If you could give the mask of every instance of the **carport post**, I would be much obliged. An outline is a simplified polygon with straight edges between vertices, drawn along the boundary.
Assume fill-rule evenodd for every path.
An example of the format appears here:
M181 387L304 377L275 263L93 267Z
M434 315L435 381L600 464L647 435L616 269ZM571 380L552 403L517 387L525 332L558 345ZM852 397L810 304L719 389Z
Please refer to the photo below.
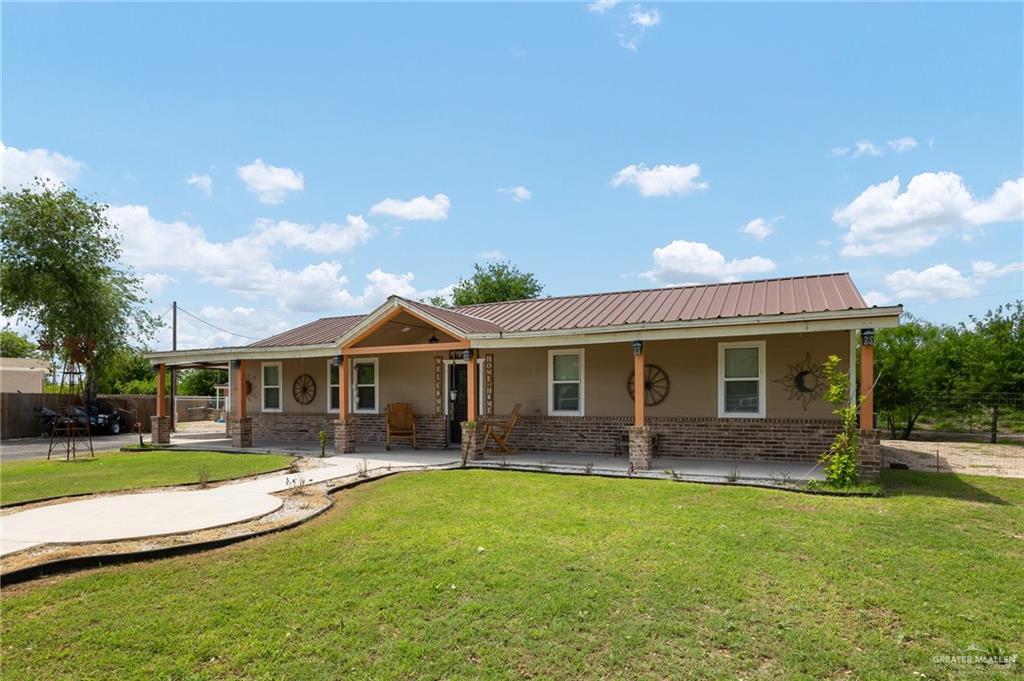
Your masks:
M166 416L166 407L165 403L166 397L166 365L162 363L158 365L157 382L156 416L161 417Z

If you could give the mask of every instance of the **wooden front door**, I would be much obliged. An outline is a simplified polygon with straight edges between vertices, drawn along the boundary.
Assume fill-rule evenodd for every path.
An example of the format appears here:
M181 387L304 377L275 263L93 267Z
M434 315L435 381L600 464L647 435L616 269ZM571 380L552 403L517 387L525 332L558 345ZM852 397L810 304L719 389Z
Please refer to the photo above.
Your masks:
M466 363L451 363L449 367L448 387L450 392L446 397L449 401L448 411L449 423L449 443L461 443L461 423L467 420L467 413L468 402L467 385L468 369Z

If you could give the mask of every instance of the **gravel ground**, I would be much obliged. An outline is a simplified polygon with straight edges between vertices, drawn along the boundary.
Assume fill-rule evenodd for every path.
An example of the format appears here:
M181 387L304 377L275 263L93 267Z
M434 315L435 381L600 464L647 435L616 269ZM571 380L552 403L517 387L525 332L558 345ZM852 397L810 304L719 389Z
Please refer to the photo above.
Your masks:
M1014 478L1024 478L1024 446L973 442L945 442L882 440L884 466L894 461L906 464L913 470L948 472Z

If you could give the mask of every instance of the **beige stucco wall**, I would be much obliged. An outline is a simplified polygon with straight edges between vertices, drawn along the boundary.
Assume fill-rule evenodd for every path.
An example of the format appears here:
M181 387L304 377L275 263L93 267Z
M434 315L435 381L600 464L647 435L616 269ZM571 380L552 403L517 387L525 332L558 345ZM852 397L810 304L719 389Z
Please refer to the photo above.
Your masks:
M433 353L381 354L377 359L379 374L378 385L379 393L378 404L381 414L385 405L391 402L410 402L417 413L434 413L434 362ZM286 413L323 413L327 411L328 370L330 357L318 358L294 359L282 359L282 411ZM251 415L261 412L262 362L250 361L245 363L247 378L252 384L252 392L248 397L246 408ZM316 382L316 396L309 405L301 405L294 399L292 390L295 379L302 374L309 374Z
M49 362L44 360L21 358L0 358L0 392L9 393L42 393L44 384L50 368Z
M646 408L649 416L717 417L718 391L718 343L738 340L714 338L647 342L645 350L646 363L657 365L667 373L670 383L669 395L661 404ZM813 362L820 364L832 353L840 356L848 367L850 336L848 332L835 332L777 335L745 339L751 341L764 340L766 344L766 417L814 418L831 417L832 406L821 399L809 403L806 412L801 401L789 399L789 390L774 381L788 374L790 364L798 364L809 353ZM507 414L517 402L522 403L522 414L547 415L548 348L527 348L494 351L494 378L495 414ZM632 401L627 391L627 381L633 369L632 349L629 343L584 346L585 414L589 416L624 416L632 414Z
M670 391L663 403L646 409L649 416L717 417L718 391L718 345L736 338L653 341L646 343L646 362L661 367L670 379ZM800 400L792 400L786 387L775 382L789 373L789 365L800 363L809 352L812 363L822 364L831 353L840 356L848 368L850 345L849 331L764 336L742 340L766 342L766 417L771 418L831 418L832 406L822 399L811 402L805 411ZM547 415L548 348L481 350L481 354L494 354L494 410L497 415L508 414L516 402L522 403L523 415ZM585 345L584 362L585 416L631 416L633 403L627 391L627 381L634 365L630 343ZM379 358L379 411L390 402L410 402L418 414L434 414L434 353L381 354ZM284 413L325 413L329 357L310 359L290 359L282 361L282 404ZM315 379L318 391L311 405L299 405L292 396L293 381L304 372ZM249 361L246 373L254 388L246 403L249 414L260 413L261 379L260 362Z

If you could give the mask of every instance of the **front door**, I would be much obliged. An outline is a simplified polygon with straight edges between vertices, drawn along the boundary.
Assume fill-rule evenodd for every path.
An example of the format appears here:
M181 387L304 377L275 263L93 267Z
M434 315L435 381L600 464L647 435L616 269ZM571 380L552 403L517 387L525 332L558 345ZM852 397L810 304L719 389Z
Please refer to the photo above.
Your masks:
M463 363L451 363L449 367L448 385L450 393L446 396L449 401L448 415L449 419L449 443L461 443L461 423L467 420L468 395L467 390L468 364Z

